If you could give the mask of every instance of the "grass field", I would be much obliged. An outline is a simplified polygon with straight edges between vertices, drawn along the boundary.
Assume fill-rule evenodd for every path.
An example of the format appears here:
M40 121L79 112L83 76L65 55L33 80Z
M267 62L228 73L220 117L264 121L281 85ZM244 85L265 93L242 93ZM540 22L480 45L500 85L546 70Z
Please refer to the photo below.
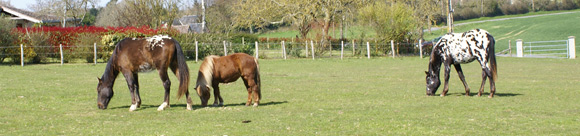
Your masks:
M546 59L498 58L499 78L496 97L492 99L485 97L465 97L462 85L454 71L451 75L449 96L443 97L435 96L431 97L425 96L425 72L428 59L410 58L393 58L356 59L326 59L260 60L263 98L258 108L243 106L247 94L241 81L222 86L222 95L225 100L225 107L199 107L199 98L194 97L194 111L185 111L185 99L176 100L177 79L173 77L171 108L158 112L157 107L162 101L162 85L156 72L140 74L140 84L143 106L135 112L129 112L130 100L129 92L123 78L118 79L114 88L116 93L107 110L98 110L96 102L96 90L97 78L103 73L105 64L91 65L87 64L55 65L0 66L0 135L580 135L580 91L580 71L577 70L580 65L580 60L556 59ZM479 64L473 63L462 66L472 91L471 95L475 95L481 81L481 72ZM192 71L197 71L200 63L188 62ZM486 95L490 92L487 84Z

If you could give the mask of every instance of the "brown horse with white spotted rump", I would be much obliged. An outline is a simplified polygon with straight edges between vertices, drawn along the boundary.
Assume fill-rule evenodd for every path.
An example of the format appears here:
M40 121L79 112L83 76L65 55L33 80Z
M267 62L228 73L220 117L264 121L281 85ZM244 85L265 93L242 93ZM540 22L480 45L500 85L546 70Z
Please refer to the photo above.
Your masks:
M179 81L178 98L185 94L187 98L187 110L191 110L192 101L189 95L188 87L189 85L189 69L186 63L181 47L177 41L168 36L156 35L157 36L142 38L126 38L119 42L116 46L111 57L108 62L104 73L100 79L97 88L98 96L98 107L101 109L106 109L110 100L113 96L113 85L118 74L122 73L125 78L132 97L132 104L130 107L129 111L133 111L141 105L141 101L139 91L138 72L142 72L151 71L157 69L165 90L164 102L159 106L158 110L160 111L170 106L169 101L170 88L171 84L167 72L169 67L175 74Z
M495 41L492 35L490 35L487 31L480 29L476 29L462 33L450 33L443 36L433 47L428 66L428 71L425 71L426 75L426 95L434 95L440 85L439 75L441 64L444 63L445 73L445 82L443 91L440 96L445 96L449 89L448 85L450 69L450 65L454 66L465 88L466 96L469 96L470 90L465 80L460 64L469 63L476 60L481 64L482 70L482 81L478 96L481 96L483 92L486 79L489 78L490 86L490 93L489 98L493 97L496 90L495 85L495 81L497 81L497 68L494 47Z
M236 53L231 55L221 57L213 55L205 58L199 69L196 86L196 90L201 100L202 106L206 106L210 96L209 92L211 86L214 90L214 106L219 106L223 105L223 100L220 94L219 85L221 83L227 83L234 82L241 77L244 83L248 93L248 98L246 103L246 107L250 105L252 101L254 102L253 107L258 106L261 95L261 84L259 71L259 67L257 59L247 54L241 53Z

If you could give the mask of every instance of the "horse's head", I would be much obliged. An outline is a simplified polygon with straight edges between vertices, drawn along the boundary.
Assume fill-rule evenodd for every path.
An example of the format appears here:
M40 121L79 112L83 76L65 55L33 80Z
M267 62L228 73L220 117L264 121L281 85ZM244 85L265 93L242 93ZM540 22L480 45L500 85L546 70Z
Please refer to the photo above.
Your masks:
M426 75L426 95L430 96L434 95L436 91L437 91L440 85L440 81L438 76L428 73L430 72L425 71Z
M203 106L207 106L207 104L210 98L210 90L209 86L205 85L199 85L197 86L196 86L195 90L197 91L199 98L200 96L201 101L201 105Z
M106 109L109 103L111 98L112 98L114 93L113 92L112 85L107 85L102 83L104 82L99 78L98 79L99 81L97 89L98 94L98 98L97 100L99 109Z

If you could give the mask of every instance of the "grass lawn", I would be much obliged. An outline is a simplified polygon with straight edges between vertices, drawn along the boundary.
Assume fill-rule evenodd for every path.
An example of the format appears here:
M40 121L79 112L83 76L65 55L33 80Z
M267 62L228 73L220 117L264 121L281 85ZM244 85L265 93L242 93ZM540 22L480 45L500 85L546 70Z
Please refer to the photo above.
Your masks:
M9 66L0 66L0 130L0 135L580 135L580 93L578 89L580 85L580 59L575 60L561 59L498 58L498 80L496 97L492 99L485 97L465 97L462 84L454 71L451 75L449 97L425 96L425 73L428 59L415 57L404 57L400 58L346 59L322 59L260 60L263 99L260 106L256 108L243 106L247 95L241 81L222 86L222 95L225 100L225 107L199 107L199 97L194 97L194 111L185 111L185 99L177 100L175 96L178 82L173 75L171 108L160 112L156 110L163 100L162 84L156 72L140 73L141 95L144 103L136 112L129 112L130 95L123 77L119 77L114 88L115 94L107 110L98 110L96 102L96 92L97 78L103 73L105 64L101 63L96 65L84 64ZM475 95L481 81L481 71L478 63L462 65L466 78L472 90L471 95ZM200 63L190 61L189 65L192 71L197 71ZM489 92L489 85L486 84L486 96ZM193 72L192 79L195 80L197 72Z

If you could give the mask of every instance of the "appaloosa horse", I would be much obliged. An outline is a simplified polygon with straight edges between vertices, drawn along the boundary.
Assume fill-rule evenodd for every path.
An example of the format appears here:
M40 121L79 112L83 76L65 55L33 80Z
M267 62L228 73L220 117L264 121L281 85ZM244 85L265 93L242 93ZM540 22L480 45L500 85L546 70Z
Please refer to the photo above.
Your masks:
M168 36L156 35L157 36L142 38L128 38L124 39L117 44L111 57L108 62L104 73L100 79L97 88L98 96L98 105L99 109L106 109L113 95L113 87L115 80L121 71L127 82L132 99L132 104L129 109L129 111L133 111L141 105L141 101L139 92L138 73L139 72L151 71L157 69L165 90L164 102L159 106L158 110L160 111L170 106L169 101L170 88L171 84L167 72L169 67L176 75L179 81L178 98L179 98L185 93L187 100L187 110L191 110L192 101L191 100L188 89L189 83L189 69L186 63L181 47L177 41Z
M481 64L482 72L482 81L478 96L481 96L483 92L486 78L489 78L490 86L490 93L489 98L493 97L496 90L495 85L495 81L497 81L497 68L494 48L495 40L487 31L480 29L476 29L461 33L450 33L443 36L434 46L429 60L428 71L425 71L426 75L426 95L434 95L440 85L439 75L442 62L444 64L445 72L445 82L443 91L440 96L445 96L449 89L448 85L450 69L450 65L454 66L465 88L466 96L469 96L470 90L465 80L460 64L465 63L469 63L476 60Z
M261 87L258 63L257 59L247 54L241 53L236 53L231 55L220 57L214 55L206 57L200 67L198 74L197 83L195 88L201 100L202 106L207 106L207 103L210 97L209 91L211 86L214 90L214 106L223 105L223 100L220 94L219 85L221 83L229 83L235 81L241 77L245 85L248 92L248 97L246 106L250 106L253 97L254 107L258 105L261 98Z

